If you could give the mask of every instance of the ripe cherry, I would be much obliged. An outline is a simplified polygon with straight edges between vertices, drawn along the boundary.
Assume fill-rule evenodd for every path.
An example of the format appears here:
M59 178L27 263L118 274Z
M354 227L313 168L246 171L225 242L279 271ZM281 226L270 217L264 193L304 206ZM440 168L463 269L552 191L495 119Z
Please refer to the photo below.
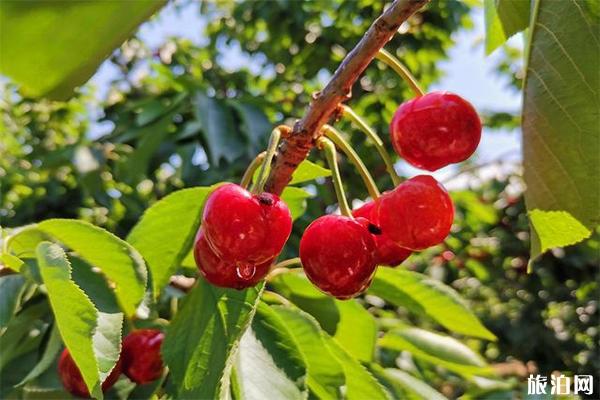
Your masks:
M400 105L396 111L391 122L390 129L392 143L397 153L415 167L433 171L452 163L463 161L470 157L478 146L481 135L481 123L476 111L472 105L458 95L447 92L432 92L408 101Z
M214 285L227 288L242 289L249 287L254 286L267 275L274 258L262 263L258 264L243 261L233 262L226 261L217 256L210 246L207 240L203 229L199 229L194 248L194 255L196 263L201 273L208 282Z
M392 266L396 266L400 264L410 256L412 251L399 246L391 240L389 238L384 232L381 232L373 235L376 246L375 261L377 265ZM377 227L380 223L375 219L377 215L375 209L379 204L375 201L369 201L359 208L353 211L353 217L362 217L368 220Z
M123 350L122 354L124 374L134 382L138 384L143 384L151 382L161 377L164 369L160 351L164 336L161 331L154 329L140 329L132 332L126 336L123 342Z
M315 220L307 227L300 241L300 258L307 277L322 291L340 299L346 299L356 296L366 289L370 283L376 268L375 259L375 243L367 227L369 222L363 218L353 219L348 217L336 215L326 215Z
M216 255L220 258L229 262L235 262L242 261L257 264L264 263L276 257L281 251L291 232L292 224L291 214L287 206L278 196L268 193L254 195L237 184L225 184L214 190L208 198L204 207L202 225L207 240Z
M81 374L69 352L65 347L60 357L58 364L58 373L64 387L68 392L75 396L85 398L89 398L90 394ZM101 387L103 392L105 392L111 388L117 381L121 373L121 360L119 360L111 372L102 384Z
M394 189L379 198L379 207L375 209L376 217L382 231L399 246L413 250L420 250L441 243L449 233L452 225L454 214L454 209L451 199L444 187L431 176L419 175L404 182Z

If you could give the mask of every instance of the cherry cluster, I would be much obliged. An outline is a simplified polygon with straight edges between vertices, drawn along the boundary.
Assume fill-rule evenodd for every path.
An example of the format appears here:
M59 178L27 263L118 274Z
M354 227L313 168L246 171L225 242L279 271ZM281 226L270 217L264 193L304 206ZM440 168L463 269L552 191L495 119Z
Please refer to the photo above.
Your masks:
M127 335L123 341L121 356L114 368L102 384L102 391L106 392L115 384L122 372L132 381L139 385L149 383L161 377L164 369L160 351L164 336L161 331L154 329L139 329ZM89 398L90 394L81 374L68 350L64 349L59 359L58 370L63 385L68 392L78 397Z
M397 266L412 253L441 243L449 233L453 222L454 208L451 199L444 187L430 175L418 175L401 183L395 188L368 202L348 215L326 215L318 218L307 227L300 241L300 259L307 277L322 291L340 299L346 299L358 295L368 287L378 265ZM216 189L207 199L194 250L196 262L203 276L211 283L219 286L239 289L255 285L266 276L290 235L292 223L290 213L284 202L275 195L267 193L253 194L236 184L226 184ZM418 168L434 171L447 165L465 160L472 155L479 143L481 134L481 123L473 106L458 95L446 92L432 92L403 103L397 108L390 125L391 141L396 152L409 163Z

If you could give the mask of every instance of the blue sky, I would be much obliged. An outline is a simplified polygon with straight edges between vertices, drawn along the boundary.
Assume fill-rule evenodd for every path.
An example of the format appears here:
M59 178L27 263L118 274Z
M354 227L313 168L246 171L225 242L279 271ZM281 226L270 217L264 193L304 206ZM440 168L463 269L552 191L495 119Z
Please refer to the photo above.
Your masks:
M477 109L516 112L521 107L521 94L510 88L505 77L498 76L493 70L499 53L486 57L482 43L484 32L483 8L475 8L472 13L474 29L456 33L453 38L455 45L451 50L449 60L441 63L440 67L446 76L433 86L431 90L447 90L459 94L472 102ZM178 9L172 2L160 12L159 18L145 24L140 28L139 35L150 48L155 49L164 43L165 39L174 36L187 38L198 44L203 44L202 31L206 23L198 11L198 3L193 3ZM516 161L520 160L520 136L518 132L496 131L491 132L484 130L481 143L476 156L477 163L487 163L501 157ZM106 61L92 79L92 83L97 87L99 96L105 96L111 79L116 75L115 67ZM226 67L234 69L249 65L246 57L236 47L227 50ZM454 169L449 167L436 172L436 177L443 178L454 173ZM418 172L404 164L397 166L404 172L411 174ZM516 37L509 42L513 45L519 45L520 38Z

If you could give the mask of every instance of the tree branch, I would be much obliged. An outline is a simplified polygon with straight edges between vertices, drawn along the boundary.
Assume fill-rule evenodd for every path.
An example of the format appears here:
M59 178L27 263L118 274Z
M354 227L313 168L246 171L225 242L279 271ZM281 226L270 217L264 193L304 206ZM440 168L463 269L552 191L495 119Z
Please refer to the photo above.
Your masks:
M351 97L351 88L358 78L374 58L379 50L393 37L400 25L430 0L395 0L391 6L374 22L356 46L346 57L340 65L332 78L323 90L315 95L304 117L295 124L291 134L281 142L264 190L272 193L280 194L291 179L292 174L299 164L306 158L321 134L321 128L334 114L340 103L347 100Z

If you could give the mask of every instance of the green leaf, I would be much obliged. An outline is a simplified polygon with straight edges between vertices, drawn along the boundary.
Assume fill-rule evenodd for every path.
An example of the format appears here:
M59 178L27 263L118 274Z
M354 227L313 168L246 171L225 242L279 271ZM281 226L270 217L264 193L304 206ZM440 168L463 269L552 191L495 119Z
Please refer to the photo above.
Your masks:
M151 274L153 294L156 299L159 295L164 286L168 284L170 276L175 272L190 251L200 223L204 201L214 187L198 187L176 191L156 203L146 211L127 237L127 241L140 252L146 261Z
M355 299L343 301L335 300L335 303L339 311L340 319L337 325L334 338L350 355L359 360L365 362L372 361L374 353L377 334L377 326L374 317Z
M532 229L531 259L535 258L548 248L569 245L585 239L600 223L600 159L600 131L598 127L598 111L600 107L600 79L596 57L600 50L600 16L592 8L598 5L593 1L568 1L535 2L530 31L529 57L524 87L523 126L524 176L527 187L525 194L526 205L530 213Z
M12 317L16 310L24 287L25 281L24 277L20 275L9 275L0 277L0 329L4 328Z
M408 351L415 357L422 359L431 363L465 375L488 375L494 372L487 365L481 356L454 338L417 328L403 327L389 332L379 340L378 344L382 347L398 351Z
M360 362L355 359L331 338L327 338L327 346L337 360L343 367L346 379L346 389L344 398L351 400L359 400L368 399L372 400L379 399L390 399L391 397L387 391Z
M530 5L529 1L525 0L484 0L484 17L486 33L485 38L485 44L486 54L490 54L496 49L503 44L512 36L516 33L526 29L529 23Z
M8 1L0 3L0 24L2 31L0 38L0 71L21 84L25 95L34 97L47 96L56 99L65 99L71 96L73 88L86 82L93 74L104 59L117 47L131 35L138 25L149 17L166 2L162 0L148 0L121 2L51 2L39 1L17 2Z
M33 258L35 257L35 249L40 242L47 239L43 233L35 229L36 225L32 224L16 229L12 232L12 235L7 238L7 249L14 253L17 257L24 258L28 257Z
M313 180L318 178L331 176L331 171L316 164L308 160L303 160L299 165L292 175L292 179L289 184L290 185L301 183ZM260 168L255 171L252 181L256 183L260 170Z
M5 374L5 368L14 359L18 360L29 352L38 348L48 324L40 320L49 314L50 310L48 304L43 297L39 296L24 304L22 310L17 313L8 323L0 338L0 371L0 377ZM19 382L26 374L23 374L15 383Z
M38 246L36 251L41 273L60 334L74 361L80 371L86 385L93 396L102 398L101 385L98 366L96 362L92 340L97 322L97 313L92 303L82 290L71 281L71 267L64 252L60 246L46 242L41 242Z
M382 380L394 390L398 394L398 398L409 400L447 400L447 398L430 386L421 380L401 370L389 368L385 369L381 368L376 365L371 365L377 369L375 375Z
M519 32L522 31L528 27L530 20L531 0L495 0L497 13L502 25L504 33L507 39Z
M232 365L231 355L252 318L259 296L261 288L251 288L241 291L217 288L200 279L197 284L186 297L181 307L168 328L162 350L164 360L169 367L171 380L178 389L177 398L216 398L228 390L225 378L229 372Z
M141 181L148 173L149 164L159 147L165 140L168 135L174 132L174 128L172 118L173 114L169 114L150 125L135 129L139 131L141 136L134 150L131 155L118 164L117 169L118 176L126 182L132 183Z
M376 322L373 317L356 299L341 301L325 295L314 287L303 274L288 273L276 276L270 283L277 291L301 309L315 317L323 329L327 332L354 357L362 361L371 361L374 354L377 330Z
M265 138L269 135L272 125L262 110L258 107L252 104L243 102L236 100L231 100L229 103L236 111L240 117L243 125L242 133L245 135L251 145L251 148L257 148Z
M211 164L216 166L223 157L227 162L231 162L244 153L244 146L237 133L238 131L234 125L233 112L224 101L209 97L203 93L199 92L193 97L194 111L198 119L202 124L202 131L204 135L206 146L208 150L208 156Z
M331 171L323 167L308 160L303 160L299 165L292 175L292 179L289 184L296 184L312 180L319 178L331 176Z
M485 327L481 323L468 307L456 291L440 282L425 275L411 271L388 268L379 268L368 292L398 306L404 306L414 313L425 314L449 330L461 334L495 341L495 336Z
M292 219L295 220L304 214L307 206L306 199L312 197L310 193L303 189L289 186L284 189L281 198L287 205L292 215Z
M529 218L534 234L532 240L532 258L552 248L563 247L577 243L591 235L592 231L588 229L570 214L564 211L542 211L538 209L534 209L529 212Z
M324 399L336 399L340 398L340 388L345 382L344 372L342 366L328 349L326 335L319 326L316 320L306 313L294 308L278 306L272 306L273 311L283 319L286 325L296 341L306 363L308 370L308 376L307 383L310 390L317 398Z
M35 379L47 370L55 360L62 347L62 343L59 331L55 323L52 328L42 356L39 361L35 366L17 386L21 386Z
M16 272L18 272L23 265L24 263L21 259L17 257L7 253L4 253L0 255L0 260L4 265L5 266L11 269Z
M247 330L241 339L237 354L236 367L236 375L239 399L247 399L272 398L299 399L306 398L306 365L293 335L280 316L263 303L259 303L256 314L252 322L252 328Z
M103 273L115 286L115 293L123 309L127 315L134 315L137 307L144 297L147 275L145 264L140 254L130 245L107 231L80 220L60 219L50 219L37 224L37 228L43 232L53 237L73 250L82 258L92 265L99 268Z

